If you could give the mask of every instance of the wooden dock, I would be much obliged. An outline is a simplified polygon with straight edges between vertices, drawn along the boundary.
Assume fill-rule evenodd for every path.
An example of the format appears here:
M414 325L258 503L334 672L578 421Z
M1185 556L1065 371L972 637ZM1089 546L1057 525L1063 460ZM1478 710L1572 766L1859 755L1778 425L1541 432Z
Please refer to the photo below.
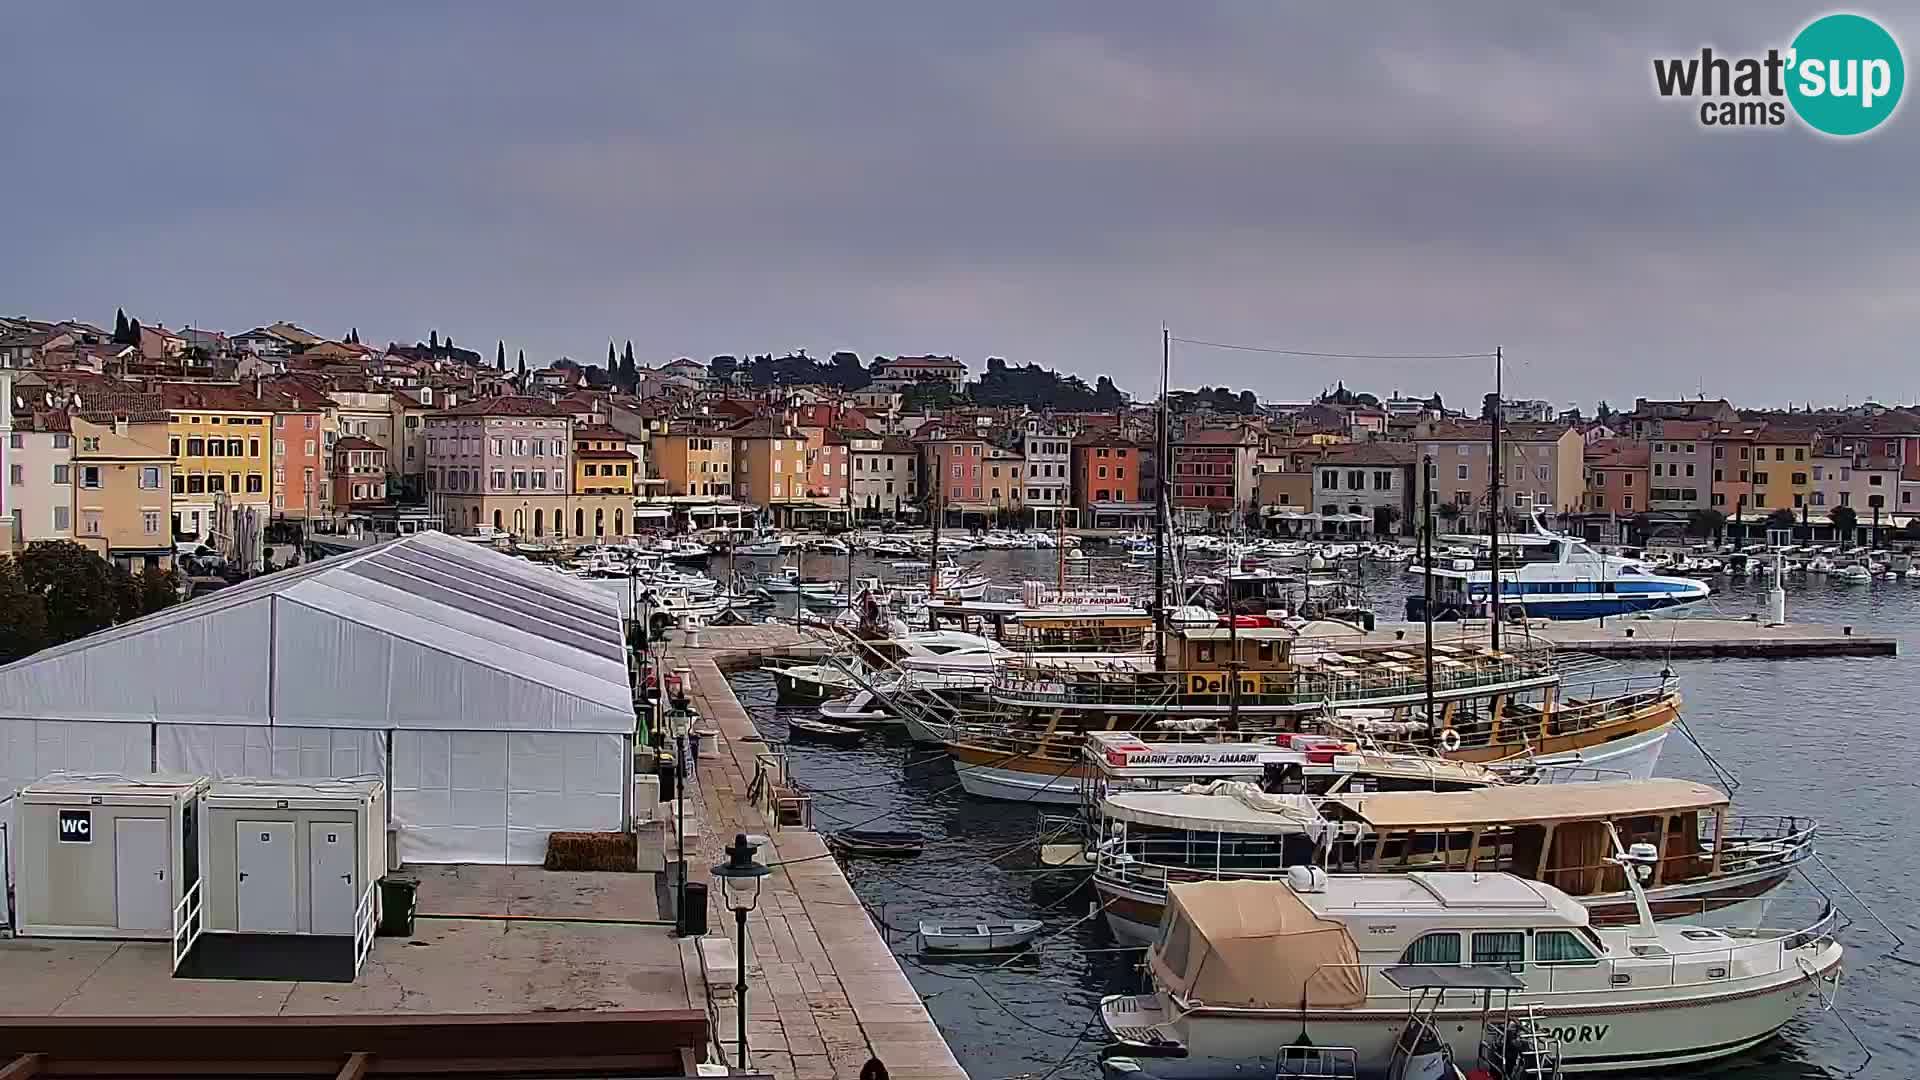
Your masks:
M1553 622L1535 620L1524 627L1508 626L1504 632L1509 641L1538 640L1559 649L1624 659L1872 657L1897 655L1898 643L1892 636L1855 634L1852 627L1793 623L1773 627L1754 620L1708 619L1616 618L1605 621ZM1488 631L1486 621L1435 623L1436 642L1451 643L1463 639L1484 645ZM1384 623L1359 639L1366 642L1421 641L1424 631L1422 623Z
M687 841L693 881L705 880L736 832L770 837L755 857L776 870L765 879L758 907L749 918L748 1028L754 1069L784 1080L829 1080L856 1077L869 1056L879 1057L895 1080L965 1080L966 1075L820 835L808 828L776 827L748 794L765 745L723 672L756 664L762 655L795 655L817 650L816 634L783 625L704 628L697 647L681 632L667 649L666 666L688 668L695 714L718 731L719 750L702 753L689 797L698 792L697 835ZM715 1038L730 1047L737 1021L730 990L731 974L717 971L706 983L715 996ZM734 920L714 879L708 893L712 934L734 936Z

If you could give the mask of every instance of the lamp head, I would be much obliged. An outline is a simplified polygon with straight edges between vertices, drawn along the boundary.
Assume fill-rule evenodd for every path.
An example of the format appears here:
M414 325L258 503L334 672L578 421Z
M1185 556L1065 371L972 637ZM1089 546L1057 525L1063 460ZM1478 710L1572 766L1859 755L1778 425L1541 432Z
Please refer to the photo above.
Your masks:
M736 834L734 842L726 849L727 861L712 868L714 875L719 878L730 909L742 913L752 910L756 906L762 880L771 870L753 858L759 844L750 841L745 834Z

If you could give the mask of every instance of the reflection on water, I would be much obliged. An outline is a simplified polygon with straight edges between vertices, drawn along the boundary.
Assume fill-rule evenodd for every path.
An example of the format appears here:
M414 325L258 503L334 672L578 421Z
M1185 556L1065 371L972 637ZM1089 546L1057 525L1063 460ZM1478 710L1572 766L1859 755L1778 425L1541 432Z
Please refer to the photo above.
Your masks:
M1092 1011L1103 994L1139 990L1138 953L1119 949L1093 908L1091 888L1037 869L1033 849L1038 809L964 796L944 754L909 743L897 729L880 729L855 749L793 745L794 772L813 795L822 830L858 824L919 830L929 837L925 855L912 861L854 860L846 872L873 916L891 927L895 950L963 1064L975 1079L1047 1074L1082 1080L1099 1075L1092 1053L1101 1039ZM1899 582L1846 587L1816 579L1787 585L1791 620L1841 624L1900 639L1900 658L1675 661L1690 726L1718 762L1741 781L1735 804L1741 812L1814 816L1823 821L1821 852L1868 904L1920 950L1920 904L1906 884L1920 867L1920 844L1909 825L1916 786L1909 697L1920 681L1920 586ZM1840 1008L1875 1056L1859 1077L1906 1078L1920 1075L1920 1048L1911 1019L1920 1012L1920 970L1885 958L1892 945L1850 899L1833 891L1856 924L1843 940L1851 947ZM1765 1080L1846 1076L1865 1056L1833 1017L1807 1013L1761 1050L1684 1075ZM1035 917L1049 922L1033 956L1021 960L930 963L918 958L911 932L922 917ZM1013 551L963 555L1001 583L1054 578L1058 562L1051 551ZM1679 617L1740 617L1765 610L1766 584L1717 580L1714 599L1684 610ZM769 677L745 672L733 680L742 700L770 739L786 735ZM1411 579L1390 568L1365 567L1367 591L1384 618L1397 618ZM1074 568L1078 580L1139 586L1151 571L1097 556ZM1662 753L1661 774L1715 782L1699 751L1674 737ZM808 556L802 569L807 576L844 577L844 559ZM1629 671L1656 672L1659 662L1636 662Z

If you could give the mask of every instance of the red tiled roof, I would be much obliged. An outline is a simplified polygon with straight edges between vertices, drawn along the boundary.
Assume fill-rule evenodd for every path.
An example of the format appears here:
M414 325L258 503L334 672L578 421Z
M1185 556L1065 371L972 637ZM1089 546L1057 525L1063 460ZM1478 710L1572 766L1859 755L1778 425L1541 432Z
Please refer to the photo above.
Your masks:
M337 439L333 448L336 453L344 450L371 451L380 451L384 448L366 439L356 436L348 436Z
M572 437L577 440L601 440L618 441L624 445L628 438L626 434L606 425L584 425L575 428Z
M571 413L540 398L520 395L506 395L493 397L478 397L441 412L441 416L506 416L560 418L570 417Z
M220 411L252 411L269 412L273 407L252 393L251 389L236 385L204 383L165 383L158 388L166 408L177 410L202 409Z
M1331 447L1320 463L1329 466L1405 466L1414 464L1418 457L1418 448L1408 443L1380 442L1364 442Z

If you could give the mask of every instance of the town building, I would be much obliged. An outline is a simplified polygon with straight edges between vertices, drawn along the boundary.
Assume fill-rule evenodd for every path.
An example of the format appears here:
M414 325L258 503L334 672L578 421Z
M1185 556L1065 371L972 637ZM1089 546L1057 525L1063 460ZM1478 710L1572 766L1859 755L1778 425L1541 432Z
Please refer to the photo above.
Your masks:
M1232 522L1235 515L1252 508L1256 492L1256 472L1261 440L1250 426L1238 425L1227 427L1190 429L1172 444L1171 507L1176 514L1189 523L1223 527Z
M807 502L806 490L807 458L805 439L784 417L761 416L742 421L726 430L731 439L733 494L737 500L765 508Z
M387 484L390 452L379 444L359 436L344 436L335 442L332 452L331 476L333 490L332 505L337 516L344 519L356 513L363 513L389 502Z
M1653 424L1649 450L1649 469L1648 510L1683 515L1710 508L1711 481L1713 465L1712 446L1709 440L1714 425L1704 420L1663 420Z
M1651 441L1665 424L1675 421L1688 421L1705 423L1716 429L1736 424L1741 420L1740 412L1726 399L1697 399L1661 400L1637 398L1633 412L1622 415L1617 414L1602 418L1619 432L1637 441Z
M1585 501L1584 464L1585 443L1577 428L1546 424L1511 424L1502 426L1502 499L1505 518L1523 520L1536 510L1551 516L1578 513ZM1459 522L1460 527L1483 531L1490 522L1489 499L1492 477L1491 431L1487 423L1446 421L1422 424L1416 433L1419 454L1434 459L1433 485L1438 512ZM1416 502L1423 492L1415 490Z
M631 495L634 491L634 473L637 461L627 448L628 436L610 426L597 426L578 426L573 430L574 493L584 495Z
M844 431L839 434L847 443L852 471L850 482L855 513L864 518L897 517L914 511L919 497L917 459L913 447L904 437L864 431Z
M168 413L157 405L140 411L70 417L73 454L71 477L73 539L128 571L172 568L175 544L171 533L171 494L174 457L170 450Z
M428 506L454 532L473 532L484 526L523 537L566 536L572 418L563 410L542 399L524 396L476 398L426 418Z
M1333 448L1312 467L1316 478L1311 503L1323 524L1338 518L1338 523L1358 526L1357 530L1333 529L1337 532L1354 531L1384 535L1413 532L1416 447L1402 443L1371 442Z
M1036 528L1051 529L1061 524L1072 526L1078 524L1078 512L1071 499L1072 432L1067 424L1046 416L1029 416L1020 425L1018 440L1020 454L1025 460L1024 500L1027 509L1026 522Z
M663 493L670 496L696 496L728 499L733 497L733 468L734 454L732 438L716 425L705 421L673 421L665 431L653 434L649 440L650 466L663 482Z
M169 418L169 448L174 456L172 514L175 536L256 549L272 506L271 475L272 471L271 406L248 389L236 384L166 383L159 390Z
M924 355L920 356L902 356L878 362L872 370L873 387L880 390L902 392L920 384L931 382L942 383L957 393L964 390L969 373L968 365L949 356Z
M945 514L943 522L967 526L984 527L994 508L986 496L985 471L988 445L977 426L960 422L961 418L952 417L922 425L911 438L918 451L922 490L929 504Z
M1083 526L1097 529L1134 530L1153 528L1157 516L1154 505L1142 497L1140 460L1143 450L1142 445L1120 430L1108 428L1084 432L1074 438L1071 444L1072 496Z
M73 538L72 445L70 422L65 410L53 409L13 414L4 459L6 476L5 505L10 517L13 543L23 547L37 541Z
M989 441L984 465L987 500L993 509L990 524L1000 527L1026 521L1024 493L1026 462L1017 447L1019 441L1015 440L1013 447Z

